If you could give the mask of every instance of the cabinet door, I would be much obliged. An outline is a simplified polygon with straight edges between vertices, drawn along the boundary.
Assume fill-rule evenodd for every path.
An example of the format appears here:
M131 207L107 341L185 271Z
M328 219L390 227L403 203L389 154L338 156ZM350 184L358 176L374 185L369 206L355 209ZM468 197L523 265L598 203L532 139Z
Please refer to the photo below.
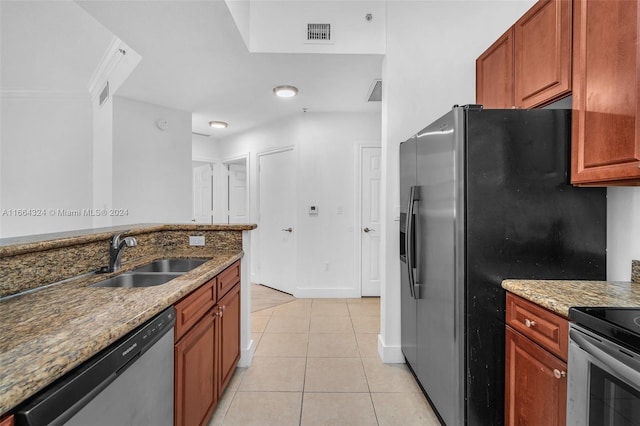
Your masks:
M566 364L527 338L507 326L506 331L506 366L505 389L505 425L566 425L566 395L567 391Z
M571 91L571 18L572 2L568 0L542 0L537 3L518 20L514 26L515 52L515 98L516 106L520 108L530 108L550 102Z
M476 60L476 103L484 105L485 108L511 108L515 105L514 100L514 92L513 83L514 79L513 40L514 35L513 27L506 32Z
M574 15L572 149L572 184L608 185L640 182L640 124L638 118L640 106L640 64L638 1L624 1L576 0L573 9Z
M217 387L215 378L216 364L217 360L214 352L216 337L217 316L214 315L215 309L206 314L175 346L175 426L197 426L206 424L217 403Z
M221 394L233 374L235 368L240 357L240 286L238 283L218 303L220 327L220 348L219 352L220 360L219 389Z
M13 426L14 424L14 415L10 415L1 419L0 420L0 426Z

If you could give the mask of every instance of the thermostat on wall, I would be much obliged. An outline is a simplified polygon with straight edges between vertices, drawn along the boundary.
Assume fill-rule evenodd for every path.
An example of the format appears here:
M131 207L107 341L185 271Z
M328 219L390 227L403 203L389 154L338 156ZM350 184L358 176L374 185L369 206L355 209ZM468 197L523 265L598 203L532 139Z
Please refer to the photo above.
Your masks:
M310 206L309 207L309 215L316 215L318 214L318 210L317 206L312 206L314 205Z

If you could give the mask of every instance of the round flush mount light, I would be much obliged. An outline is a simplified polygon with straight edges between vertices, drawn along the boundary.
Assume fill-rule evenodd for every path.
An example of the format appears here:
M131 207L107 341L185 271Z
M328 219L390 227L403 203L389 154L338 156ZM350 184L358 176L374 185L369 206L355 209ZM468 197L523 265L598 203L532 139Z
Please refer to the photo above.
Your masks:
M209 125L211 128L219 129L223 129L228 127L228 123L223 121L211 121L210 120Z
M279 97L288 98L296 96L299 90L295 87L290 85L281 85L283 86L278 86L273 89L273 91L274 95Z

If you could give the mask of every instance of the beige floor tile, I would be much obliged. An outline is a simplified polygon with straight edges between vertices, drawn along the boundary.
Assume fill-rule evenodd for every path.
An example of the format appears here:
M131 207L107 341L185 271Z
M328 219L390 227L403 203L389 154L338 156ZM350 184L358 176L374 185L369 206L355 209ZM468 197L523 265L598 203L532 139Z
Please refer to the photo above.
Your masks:
M237 390L243 378L246 373L247 369L246 367L236 367L232 377L227 386L227 390L233 391Z
M363 297L359 298L352 298L346 299L347 303L350 304L358 304L365 303L380 304L380 298L378 297Z
M286 303L275 307L273 315L274 317L283 315L288 316L297 316L299 317L310 316L312 304L310 303L298 303L299 299L294 302Z
M350 316L367 316L380 317L380 306L376 304L372 303L361 303L359 304L352 304L348 305L349 309Z
M313 304L344 304L346 303L346 299L342 298L317 298L313 299Z
M348 317L349 315L349 311L346 303L315 303L312 305L311 316L325 316Z
M252 314L251 319L251 332L256 333L263 333L267 325L271 318L270 316L255 316L255 314Z
M372 393L371 395L379 424L381 426L395 426L399 425L408 426L439 426L440 423L422 393Z
M405 364L384 364L380 359L374 358L362 358L362 362L364 366L368 384L371 392L419 392L420 390L413 376Z
M250 287L251 295L251 312L258 311L274 307L281 304L293 301L295 298L291 295L268 287L256 284L252 284Z
M369 393L305 393L303 397L301 426L347 425L352 426L377 426L377 422L370 395Z
M360 358L307 358L307 363L304 388L305 392L369 392L366 380L362 366L362 362Z
M260 310L255 311L251 313L252 317L255 316L270 316L274 313L275 309L275 307L270 307L272 308L268 308Z
M228 410L235 395L235 390L227 388L219 400L216 408L213 414L211 419L208 424L208 426L217 426L222 425L225 416Z
M380 318L376 316L352 316L351 318L353 325L353 327L356 333L379 333L380 323Z
M378 334L372 333L356 333L356 337L359 350L361 357L375 358L379 358L378 347Z
M223 421L223 426L298 426L300 417L302 396L301 392L237 392L227 412Z
M340 317L330 316L317 316L315 315L311 317L310 333L353 333L354 330L351 319L347 316Z
M309 341L307 357L349 357L354 358L360 356L355 335L352 333L311 333L309 336Z
M279 316L276 314L271 318L265 329L265 333L308 333L309 329L310 317L306 316Z
M273 391L294 392L303 390L305 375L306 358L294 358L290 357L282 358L260 357L254 357L251 365L247 370L238 389L240 391Z
M255 353L255 357L305 357L307 354L307 348L309 341L309 335L305 333L265 333L261 339L260 344Z

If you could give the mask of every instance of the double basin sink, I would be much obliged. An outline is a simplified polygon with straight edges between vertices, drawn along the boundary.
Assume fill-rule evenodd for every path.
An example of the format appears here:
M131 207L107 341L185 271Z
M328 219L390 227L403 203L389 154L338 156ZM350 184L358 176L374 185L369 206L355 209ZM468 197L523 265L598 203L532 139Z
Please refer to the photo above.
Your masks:
M139 267L129 272L118 275L96 283L91 285L93 287L110 287L133 288L154 286L164 284L181 275L205 263L209 259L161 259Z

